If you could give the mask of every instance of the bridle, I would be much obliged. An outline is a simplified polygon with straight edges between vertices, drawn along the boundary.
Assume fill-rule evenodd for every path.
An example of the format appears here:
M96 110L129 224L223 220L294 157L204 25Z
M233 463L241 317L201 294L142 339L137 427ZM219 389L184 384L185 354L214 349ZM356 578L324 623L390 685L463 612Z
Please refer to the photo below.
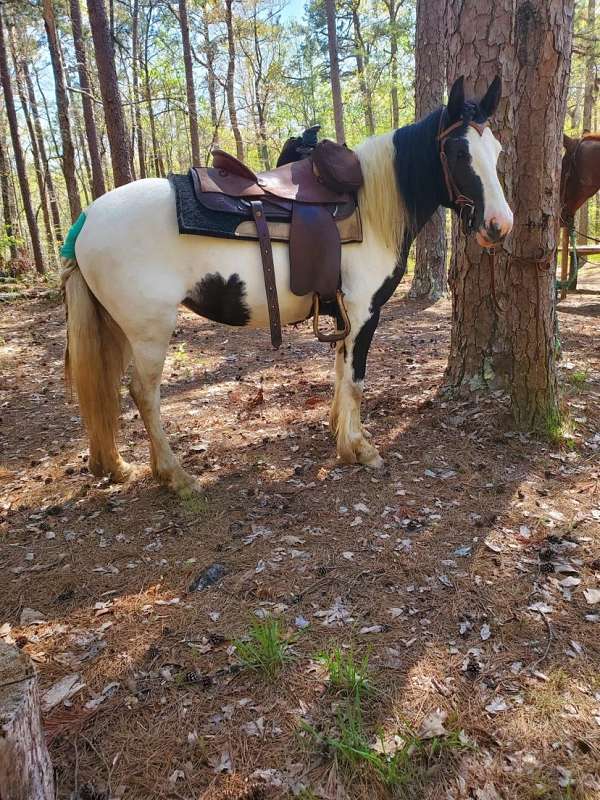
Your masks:
M444 117L444 112L441 113L437 138L439 145L439 155L445 182L450 201L457 211L466 233L472 233L475 213L475 202L459 190L449 168L445 147L447 139L453 131L465 125L474 129L482 136L486 128L489 127L487 122L479 123L472 121L465 122L463 118L443 129L442 125Z
M474 128L481 137L488 126L487 121L481 124L473 121L466 122L461 119L446 128L442 129L444 113L441 114L437 139L439 143L439 155L445 182L451 204L457 209L465 233L471 233L473 229L475 210L475 203L472 199L460 192L449 168L445 148L446 141L453 131L465 125ZM496 292L495 267L495 248L489 246L486 250L490 263L491 289L492 302L497 312L504 313L505 309L499 303Z

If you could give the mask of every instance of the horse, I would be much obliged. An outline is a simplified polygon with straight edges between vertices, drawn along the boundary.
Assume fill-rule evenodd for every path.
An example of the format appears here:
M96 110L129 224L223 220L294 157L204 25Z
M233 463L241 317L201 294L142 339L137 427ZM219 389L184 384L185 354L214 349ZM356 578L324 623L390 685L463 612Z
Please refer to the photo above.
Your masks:
M576 211L590 198L600 190L600 133L588 133L577 139L564 135L563 140L565 151L562 162L560 191L561 205L560 217L562 227L572 227Z
M76 390L89 441L89 469L95 476L109 476L114 482L125 481L134 469L121 458L116 440L120 410L120 382L129 362L134 362L129 390L144 422L150 441L152 473L159 483L182 495L200 490L196 480L182 469L161 426L160 387L163 366L180 304L190 303L201 315L213 321L251 328L269 328L269 314L258 245L254 242L184 235L178 233L174 193L168 179L148 178L123 185L94 200L67 239L72 251L63 251L63 280L67 317L66 377ZM363 241L342 246L341 286L351 327L349 335L335 346L335 389L329 418L341 461L379 468L384 462L361 422L361 408L368 351L385 302L392 296L406 269L409 249L415 235L441 204L459 213L465 233L474 234L481 247L490 247L502 241L512 228L513 219L495 168L501 147L488 124L500 100L501 84L497 77L480 100L466 99L462 76L452 85L447 104L420 121L386 134L371 137L355 148L365 181L357 196L363 224ZM311 317L312 296L297 297L289 289L289 253L286 243L273 242L273 256L282 324L291 324Z

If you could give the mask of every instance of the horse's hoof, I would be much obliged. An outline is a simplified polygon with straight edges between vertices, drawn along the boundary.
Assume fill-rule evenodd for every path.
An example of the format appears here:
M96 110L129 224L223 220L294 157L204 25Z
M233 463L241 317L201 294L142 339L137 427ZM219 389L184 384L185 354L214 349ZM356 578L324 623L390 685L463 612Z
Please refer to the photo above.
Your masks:
M116 483L125 483L134 477L137 471L136 466L122 460L120 460L119 464L112 470L109 475L111 482Z
M378 453L373 456L368 460L362 463L370 468L375 469L382 469L385 464L384 460Z

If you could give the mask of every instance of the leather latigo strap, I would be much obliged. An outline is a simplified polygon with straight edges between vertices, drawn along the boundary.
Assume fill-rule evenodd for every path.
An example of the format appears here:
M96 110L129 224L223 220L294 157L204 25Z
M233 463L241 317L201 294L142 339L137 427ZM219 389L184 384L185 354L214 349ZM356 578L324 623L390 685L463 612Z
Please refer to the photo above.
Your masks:
M258 200L252 200L250 203L253 217L257 231L261 256L269 315L271 339L274 348L280 348L282 341L281 324L271 242L262 202Z

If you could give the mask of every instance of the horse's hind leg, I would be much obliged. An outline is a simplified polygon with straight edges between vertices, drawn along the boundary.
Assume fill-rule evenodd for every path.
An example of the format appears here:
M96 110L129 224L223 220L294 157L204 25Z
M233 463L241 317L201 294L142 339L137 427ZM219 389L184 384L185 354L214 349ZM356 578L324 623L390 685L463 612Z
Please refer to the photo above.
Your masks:
M174 491L184 493L198 489L195 479L183 470L171 448L162 426L160 415L160 383L170 336L170 329L163 339L139 343L133 346L133 373L130 392L144 422L150 440L152 472L159 482Z

